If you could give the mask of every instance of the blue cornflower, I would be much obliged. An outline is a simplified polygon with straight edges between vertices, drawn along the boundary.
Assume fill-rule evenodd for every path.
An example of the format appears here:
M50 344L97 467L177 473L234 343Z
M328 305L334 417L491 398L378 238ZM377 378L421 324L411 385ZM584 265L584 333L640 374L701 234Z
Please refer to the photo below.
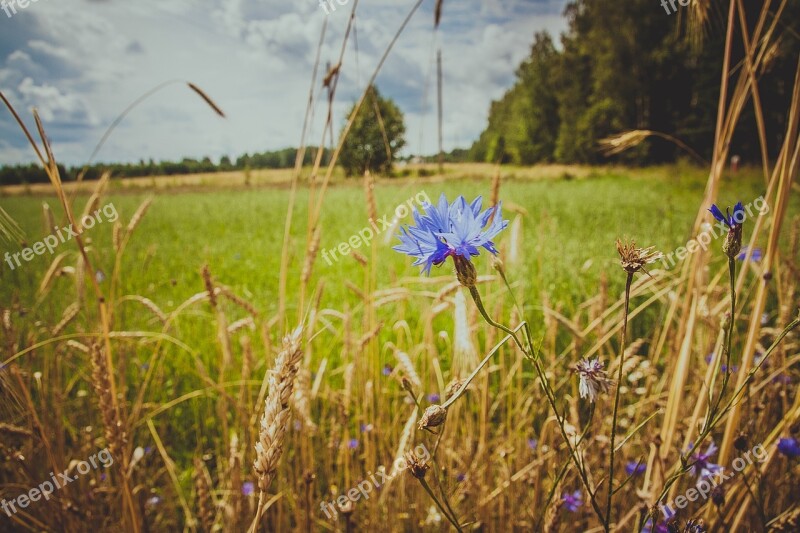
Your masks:
M762 257L762 250L759 248L753 248L751 255L751 261L756 262L761 261ZM741 251L736 258L740 261L744 261L748 250L748 246L743 246Z
M745 218L745 213L744 208L741 202L738 202L734 207L733 216L730 212L730 208L727 209L727 216L723 214L717 205L715 204L708 210L719 222L723 222L730 230L742 224Z
M638 475L643 473L647 470L647 465L643 463L635 461L630 461L626 464L625 471L628 476Z
M562 499L564 506L568 511L573 512L577 512L578 510L583 504L582 494L580 490L577 490L572 493L566 493L562 494Z
M427 401L430 403L439 403L440 399L440 395L437 393L431 393L426 396Z
M249 481L244 483L243 483L241 491L244 496L249 496L253 494L255 490L254 483Z
M742 224L745 219L745 212L741 202L739 202L735 205L732 216L728 207L725 216L715 204L708 210L718 221L723 223L727 226L729 230L723 245L723 252L731 259L736 258L741 249L742 233Z
M527 445L530 450L534 451L537 449L538 445L538 440L534 438L528 438L527 441Z
M780 453L790 458L795 458L800 457L800 443L798 443L797 439L790 437L786 438L781 438L777 444L777 448Z
M462 473L458 473L456 477L457 482L462 482L466 479L466 475Z
M508 225L508 221L502 219L501 204L482 211L482 197L478 197L469 205L463 196L459 196L452 204L448 203L446 196L442 193L437 205L427 203L423 205L424 215L415 209L413 216L415 225L404 227L398 237L401 243L392 249L415 258L414 266L422 266L421 272L429 275L432 265L441 265L449 257L453 257L457 264L471 261L471 257L477 256L481 247L496 255L498 252L492 240Z
M357 449L359 445L359 443L358 439L353 438L349 440L348 444L348 448L352 450L355 449Z
M711 477L721 471L722 471L722 467L709 461L710 458L717 453L718 449L714 442L712 440L708 446L705 453L696 452L692 455L691 459L693 463L691 470L693 475L697 476L701 479ZM690 443L689 449L693 449L693 445Z
M366 433L371 432L373 429L373 424L362 423L361 422L360 427L361 432Z
M387 364L385 364L382 370L382 374L385 376L388 376L392 374L393 368L391 365Z

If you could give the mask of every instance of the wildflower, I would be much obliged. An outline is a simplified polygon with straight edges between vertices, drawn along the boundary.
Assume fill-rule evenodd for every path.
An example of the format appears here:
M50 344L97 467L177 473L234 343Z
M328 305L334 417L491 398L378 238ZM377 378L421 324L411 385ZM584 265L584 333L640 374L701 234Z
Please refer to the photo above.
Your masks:
M735 258L739 253L741 249L742 233L742 224L745 218L745 212L742 203L738 202L734 207L732 216L730 212L730 208L728 208L725 216L715 203L708 211L719 221L723 223L730 229L723 244L723 252L731 259Z
M418 479L423 479L427 471L430 467L426 462L421 462L417 457L412 455L407 459L407 463L409 471L411 475Z
M627 475L632 476L641 474L645 472L647 468L646 464L640 462L634 461L629 461L626 465L625 470Z
M482 211L482 197L478 197L469 205L461 195L450 205L443 193L437 205L427 204L423 206L425 215L416 210L413 214L415 225L404 227L398 237L402 243L392 249L416 258L414 266L422 266L422 273L429 274L433 265L441 265L449 257L453 257L461 281L463 276L468 283L475 268L471 264L471 257L479 255L479 248L482 247L494 255L498 253L491 239L508 226L508 221L502 219L501 204Z
M777 444L777 448L779 452L787 457L791 458L795 458L800 457L800 443L798 443L797 439L790 437L786 438L781 438Z
M391 365L387 364L385 364L382 370L382 374L385 376L388 376L392 374L393 368Z
M530 438L528 439L527 440L527 445L530 450L534 451L537 449L538 445L538 440L534 438Z
M436 393L431 393L426 396L427 400L431 403L438 403L440 400L440 395Z
M360 423L360 428L361 432L365 433L369 433L370 432L374 429L372 424Z
M708 446L705 453L701 453L697 452L692 455L692 460L693 462L691 470L693 475L697 476L701 479L711 477L721 471L722 471L722 467L709 461L710 458L717 453L718 449L714 442L712 440ZM694 446L690 445L690 451Z
M618 239L616 244L618 253L620 257L620 263L623 269L629 274L633 274L644 269L645 266L660 260L663 256L662 252L655 251L653 246L646 248L637 248L634 240L624 242Z
M244 483L243 483L241 491L244 496L250 496L254 494L255 488L254 483L249 481Z
M348 448L352 450L357 449L359 445L359 443L358 439L352 438L348 441Z
M462 482L466 479L466 475L462 473L458 473L456 477L457 482L461 483Z
M594 402L600 391L607 393L611 384L613 384L613 380L609 379L603 367L604 365L597 359L590 360L585 359L576 364L574 371L579 374L580 381L579 390L581 398L585 398L588 396L590 402Z
M573 512L577 512L578 510L583 504L582 494L580 490L577 490L572 493L566 493L562 494L562 499L564 506L568 511Z
M762 257L762 250L759 248L753 248L750 260L756 262L761 261ZM748 246L743 246L740 253L735 258L740 261L744 261L748 250Z
M435 404L428 407L421 418L419 424L419 429L427 429L433 427L437 427L445 422L447 411L441 405Z
M663 523L659 523L654 525L653 519L649 518L642 529L642 533L668 533L669 529L667 525Z

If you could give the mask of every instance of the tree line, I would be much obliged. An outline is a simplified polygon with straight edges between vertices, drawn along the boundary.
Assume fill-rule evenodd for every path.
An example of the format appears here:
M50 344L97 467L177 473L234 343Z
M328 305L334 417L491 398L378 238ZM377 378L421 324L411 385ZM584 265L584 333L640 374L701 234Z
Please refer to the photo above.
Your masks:
M470 159L477 161L528 164L547 162L599 164L608 161L598 150L599 140L626 130L653 130L680 140L700 158L710 159L713 145L726 33L727 2L708 2L708 23L692 25L694 4L670 15L654 0L579 0L569 3L564 12L569 25L557 48L550 34L536 33L529 56L517 68L515 84L489 110L488 125L470 151ZM774 151L787 128L785 112L791 97L800 42L800 2L788 2L776 31L781 34L780 43L759 82L760 100L763 110L768 143ZM617 157L614 161L641 164L672 161L686 152L664 138L654 137ZM761 160L753 102L748 102L730 152L745 161ZM741 64L744 58L742 42L733 42L731 65ZM749 23L755 26L757 10L753 10Z
M62 181L74 181L81 172L85 172L84 179L91 180L99 178L104 171L110 171L114 177L128 178L178 175L232 171L245 171L255 169L268 169L293 168L297 155L297 148L286 148L280 150L241 155L234 160L227 156L222 156L217 164L208 157L200 159L184 158L179 161L166 161L156 162L151 159L147 161L141 160L136 163L98 163L85 167L76 166L70 167L59 165ZM50 181L40 165L34 164L0 167L0 185L43 183ZM304 154L304 165L312 165L318 150L314 147L309 147ZM325 147L323 154L323 164L330 160L331 151Z

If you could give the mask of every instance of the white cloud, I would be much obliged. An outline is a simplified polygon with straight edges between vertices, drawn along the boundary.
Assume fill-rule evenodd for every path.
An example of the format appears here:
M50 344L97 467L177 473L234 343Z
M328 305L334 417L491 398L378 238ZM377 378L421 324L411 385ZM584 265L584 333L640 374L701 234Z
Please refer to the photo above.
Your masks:
M101 160L175 159L260 151L298 145L316 50L323 22L329 23L320 61L336 63L353 0L326 16L316 0L172 0L162 3L61 1L39 2L18 16L26 38L13 40L0 38L0 90L9 92L16 105L37 105L62 159L69 164L84 162L109 123L138 96L169 79L189 80L201 86L228 114L228 120L221 120L184 86L172 85L149 97L128 115L99 155ZM435 152L435 45L442 44L445 76L445 147L468 146L484 127L490 103L510 86L516 66L528 52L535 31L547 29L556 34L565 27L560 13L566 0L465 0L445 1L443 22L438 35L433 32L432 5L427 1L401 37L377 80L381 93L396 100L406 114L409 151ZM359 93L414 0L361 0L358 19L346 53L334 115L336 132L342 127L345 112ZM323 102L317 108L309 142L319 143L325 111ZM0 150L0 164L17 162L17 153L7 146ZM0 113L0 130L7 139L13 125Z

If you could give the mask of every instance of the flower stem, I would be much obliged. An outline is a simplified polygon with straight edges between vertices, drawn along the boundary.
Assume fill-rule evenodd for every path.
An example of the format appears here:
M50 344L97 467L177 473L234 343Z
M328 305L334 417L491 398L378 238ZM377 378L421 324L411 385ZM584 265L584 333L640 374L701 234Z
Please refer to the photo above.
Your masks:
M605 531L609 532L612 521L612 506L613 488L615 445L617 421L620 395L620 388L621 384L626 345L626 338L629 308L630 292L633 276L633 272L628 272L626 281L624 314L622 331L620 359L618 365L618 378L616 387L612 420L610 445L609 456L609 470L608 491L605 526Z
M533 364L548 401L556 417L558 427L583 484L589 496L593 509L601 521L605 522L605 518L592 490L584 467L579 458L576 450L572 445L564 426L564 418L559 414L554 394L551 389L541 362L534 354L528 322L523 321L524 329L528 348L523 347L515 332L520 326L513 331L505 326L494 321L486 312L479 293L476 287L470 287L470 293L484 320L492 326L505 332L512 337L519 348Z

